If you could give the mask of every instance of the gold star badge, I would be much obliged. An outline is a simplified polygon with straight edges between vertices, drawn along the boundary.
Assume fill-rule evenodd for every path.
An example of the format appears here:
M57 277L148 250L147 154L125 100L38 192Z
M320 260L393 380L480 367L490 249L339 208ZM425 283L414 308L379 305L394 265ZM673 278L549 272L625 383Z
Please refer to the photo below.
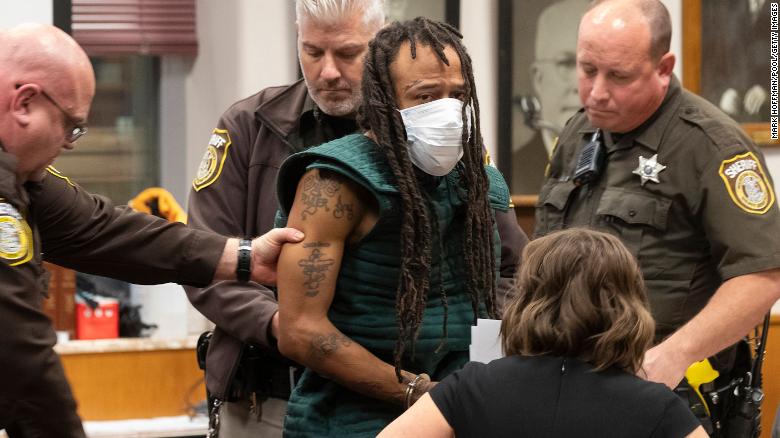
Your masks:
M667 166L658 163L657 159L658 155L656 154L649 159L642 156L639 157L639 165L632 173L640 176L642 187L646 182L651 181L655 183L659 183L658 175L661 171L665 170Z

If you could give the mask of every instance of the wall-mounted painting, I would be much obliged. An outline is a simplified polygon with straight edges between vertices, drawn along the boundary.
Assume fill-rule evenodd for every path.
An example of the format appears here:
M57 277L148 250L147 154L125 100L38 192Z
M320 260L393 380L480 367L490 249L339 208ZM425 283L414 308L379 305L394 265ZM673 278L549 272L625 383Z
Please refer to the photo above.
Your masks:
M580 107L577 91L576 68L576 43L578 23L590 0L500 0L499 5L499 69L505 74L499 81L499 163L514 195L534 195L539 191L550 152L556 138L566 122Z

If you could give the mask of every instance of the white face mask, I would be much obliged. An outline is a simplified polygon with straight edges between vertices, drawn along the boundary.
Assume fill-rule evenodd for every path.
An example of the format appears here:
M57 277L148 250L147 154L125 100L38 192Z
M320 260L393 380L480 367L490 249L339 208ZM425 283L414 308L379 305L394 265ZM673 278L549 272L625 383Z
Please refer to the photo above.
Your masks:
M444 98L416 106L400 110L408 140L410 158L413 164L426 173L436 176L442 176L448 174L456 165L463 154L462 142L461 138L463 127L461 111L464 102L453 98ZM467 129L470 133L471 109L467 106Z

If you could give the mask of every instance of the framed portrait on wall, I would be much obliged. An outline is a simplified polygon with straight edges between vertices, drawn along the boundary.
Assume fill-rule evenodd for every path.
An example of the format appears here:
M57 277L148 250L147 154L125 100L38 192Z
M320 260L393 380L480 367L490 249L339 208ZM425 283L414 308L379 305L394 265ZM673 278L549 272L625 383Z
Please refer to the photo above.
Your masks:
M578 23L590 0L499 0L499 7L499 166L506 177L513 195L531 196L537 194L541 186L547 162L555 140L566 122L580 107L577 90L575 53Z
M770 0L735 0L726 2L721 0L687 0L682 3L683 9L683 82L686 88L708 100L739 123L758 145L779 144L769 139L770 13Z

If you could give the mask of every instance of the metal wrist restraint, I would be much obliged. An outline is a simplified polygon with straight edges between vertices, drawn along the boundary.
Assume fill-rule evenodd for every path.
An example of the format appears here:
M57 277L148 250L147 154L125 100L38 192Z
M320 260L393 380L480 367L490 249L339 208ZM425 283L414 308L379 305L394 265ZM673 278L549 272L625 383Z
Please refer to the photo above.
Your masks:
M239 282L248 282L251 275L251 241L247 239L240 239L239 244L237 258L236 277Z
M430 380L427 374L421 373L415 377L412 381L408 383L405 391L404 406L406 410L411 406L412 402L412 397L415 391L420 383L426 380Z

